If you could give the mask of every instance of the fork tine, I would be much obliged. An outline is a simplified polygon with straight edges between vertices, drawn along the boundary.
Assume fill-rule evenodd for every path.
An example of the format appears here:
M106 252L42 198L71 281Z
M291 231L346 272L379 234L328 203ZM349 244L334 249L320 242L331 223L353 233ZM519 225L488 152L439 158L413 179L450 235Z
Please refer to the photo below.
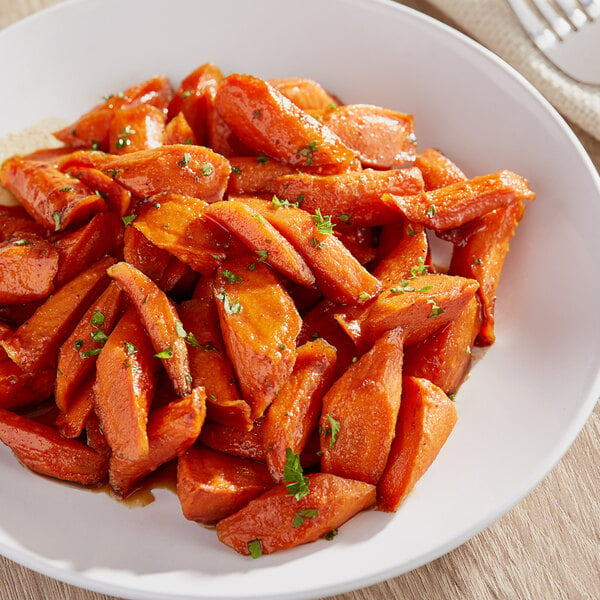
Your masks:
M560 16L552 6L548 2L548 0L531 0L532 2L547 21L556 35L562 39L572 31L572 29L567 20Z
M529 35L534 43L542 50L550 47L556 43L558 39L554 32L542 21L525 0L508 0L509 3L521 24Z
M579 7L574 0L555 0L558 5L564 13L571 24L578 29L586 23L588 19L587 15Z

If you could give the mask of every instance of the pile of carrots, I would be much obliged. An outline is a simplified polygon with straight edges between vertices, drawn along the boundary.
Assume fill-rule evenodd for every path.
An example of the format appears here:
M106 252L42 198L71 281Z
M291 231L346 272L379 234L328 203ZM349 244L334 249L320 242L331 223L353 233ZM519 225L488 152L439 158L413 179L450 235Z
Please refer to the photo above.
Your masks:
M468 179L452 161L432 147L418 153L412 116L370 105L344 105L312 79L266 80L238 73L224 77L216 66L205 63L184 79L176 93L160 75L108 98L55 135L65 146L7 159L0 169L0 183L13 193L21 206L0 207L0 438L29 469L48 476L88 486L107 484L123 498L161 465L177 459L177 491L185 518L215 526L220 540L242 554L257 556L337 534L337 527L368 506L394 512L440 451L457 421L453 397L469 371L472 346L493 344L495 292L510 240L532 194L527 181L509 170ZM448 272L436 271L427 242L431 234L454 244ZM52 408L39 419L35 409L43 404Z

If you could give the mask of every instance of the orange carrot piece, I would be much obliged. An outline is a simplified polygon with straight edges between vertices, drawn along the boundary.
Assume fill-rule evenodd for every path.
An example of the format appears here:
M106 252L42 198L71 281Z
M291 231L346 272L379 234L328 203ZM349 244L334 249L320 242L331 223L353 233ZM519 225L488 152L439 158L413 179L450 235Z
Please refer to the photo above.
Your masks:
M85 225L79 229L65 235L54 243L59 255L59 265L55 280L55 286L58 288L70 281L91 265L106 255L115 252L122 242L123 227L119 218L112 213L104 212L95 216Z
M207 208L206 214L224 227L228 229L247 245L249 249L257 253L268 252L266 262L278 271L300 285L309 286L314 284L315 278L305 261L289 242L261 215L243 203L226 201L212 204Z
M31 234L24 234L0 243L0 304L17 304L45 298L54 290L54 278L58 269L58 254L53 246L49 242Z
M1 349L2 356L0 360L0 407L11 410L30 405L39 404L52 395L56 373L55 369L46 369L33 373L28 373L24 371L7 357L5 352Z
M259 157L247 156L236 156L229 159L232 168L232 172L228 184L227 191L227 195L237 194L238 195L255 194L263 192L270 193L274 192L274 182L278 177L291 174L296 172L295 168L285 163L273 159L265 160L258 160Z
M426 191L432 190L447 186L451 184L466 180L467 178L457 165L449 159L438 150L433 148L427 148L416 157L414 164L422 173Z
M197 139L186 119L183 113L180 112L166 125L163 136L162 142L164 145L183 144L197 145Z
M58 358L58 350L80 319L85 311L91 303L107 285L106 269L116 261L108 257L101 260L53 294L35 312L31 318L17 329L14 334L0 343L13 362L26 372L32 372L56 365Z
M192 446L178 459L177 476L177 492L185 518L191 520L207 524L211 524L238 511L250 501L271 488L274 484L264 464L224 454L199 446Z
M124 260L143 273L156 283L158 283L163 275L171 259L171 255L167 251L157 247L137 229L134 227L130 226L125 228L124 239Z
M145 275L134 267L124 262L119 262L106 271L128 295L137 311L158 356L161 360L170 378L176 393L181 397L189 395L191 391L191 379L187 348L185 340L187 334L184 330L175 307L161 289Z
M106 438L102 430L96 413L92 410L88 416L85 425L85 432L87 445L103 456L109 457L111 453L111 450L107 443Z
M152 105L142 104L134 107L119 109L114 112L109 132L109 152L113 154L125 154L137 151L159 147L162 143L165 127L165 115L162 110Z
M458 227L496 209L524 200L533 200L536 196L531 190L527 181L515 173L507 170L454 183L447 186L412 196L398 196L391 194L385 197L391 202L396 202L399 208L409 220L421 223L428 227L441 231Z
M168 193L164 193L153 197L147 204L140 208L139 215L133 222L133 226L155 245L173 255L196 271L205 274L213 273L218 265L225 257L226 250L229 244L229 234L207 217L208 204L200 199Z
M84 221L94 214L106 210L106 205L102 197L90 190L75 178L69 177L55 168L46 164L14 157L4 162L0 170L0 183L10 190L33 218L49 231L62 231L70 225Z
M121 458L134 460L146 457L149 451L147 432L148 414L156 387L156 380L158 373L158 362L153 356L153 350L147 335L134 308L130 307L116 325L99 354L96 363L96 382L94 388L95 410L108 443L113 453Z
M20 461L35 472L51 477L84 485L97 485L106 481L108 464L106 459L79 441L64 438L53 428L0 408L0 441L10 447Z
M460 231L460 243L455 244L449 269L451 273L472 278L480 283L479 296L481 302L483 321L477 340L477 344L483 346L491 345L495 340L495 306L496 292L504 262L508 252L510 241L525 209L523 202L518 202L504 208L491 212L464 226Z
M55 398L56 403L60 410L64 412L68 410L71 399L77 388L93 373L96 363L96 357L120 316L124 298L123 293L116 283L112 282L100 296L93 302L67 339L61 346L58 357L58 373L56 381Z
M386 468L377 486L378 507L385 511L396 511L402 501L426 471L438 454L454 427L457 417L454 404L439 388L427 380L406 376L403 380L403 393L396 433Z
M272 202L250 197L240 197L235 199L247 205L266 219L285 237L305 260L315 276L318 288L331 300L344 304L364 304L381 290L381 283L361 265L334 235L320 232L310 214L301 209L290 206L282 209L274 207Z
M296 356L296 340L301 327L301 319L289 295L268 266L246 255L226 260L219 270L214 286L214 290L224 342L235 370L243 397L251 407L253 419L261 416L277 394L292 371Z
M262 433L264 426L264 417L255 420L252 429L248 431L238 429L225 425L210 422L206 422L203 428L199 438L202 443L208 447L226 454L254 460L262 463L266 463L266 451L264 446Z
M402 389L403 334L402 329L396 329L379 338L375 345L345 372L324 396L320 425L322 460L322 471L375 484L383 473L394 436Z
M90 414L94 411L94 394L95 374L91 374L69 397L68 408L60 412L56 419L56 426L60 434L66 438L78 438L83 431Z
M332 221L338 224L345 223L368 226L381 225L398 219L402 214L397 204L388 200L388 194L413 195L423 191L423 181L420 171L415 168L379 171L371 169L323 176L300 173L282 176L274 182L274 190L277 196L294 203L301 197L301 208L311 213L320 208L322 215L331 215Z
M171 256L166 268L163 274L157 284L160 289L171 294L174 297L187 297L191 294L198 279L199 274L191 269L188 265L184 263L174 256Z
M395 168L405 163L414 161L416 154L416 138L414 134L414 116L371 105L357 104L341 106L325 113L323 117L323 123L339 136L343 143L357 154L363 166L385 169Z
M270 79L269 83L301 109L305 111L322 111L331 110L339 105L339 100L330 94L317 82L311 79L292 77L290 78Z
M262 554L266 554L314 541L340 526L356 514L374 504L376 492L374 486L367 483L346 479L326 473L307 474L310 493L299 500L289 493L285 484L277 485L249 503L246 507L217 523L217 534L221 542L231 547L240 554L248 555L256 546Z
M405 349L403 374L427 379L439 387L448 395L455 394L467 374L471 361L471 352L481 324L480 308L478 298L474 296L456 318L421 342Z
M181 317L185 330L194 336L188 348L193 387L204 386L207 398L207 418L212 421L243 430L252 429L252 421L250 415L250 407L242 398L237 385L231 362L226 353L220 330L217 309L212 293L212 282L203 277L196 288L193 299L183 303L180 310Z
M233 74L223 80L216 94L216 108L238 138L256 152L296 166L319 166L336 165L343 169L349 165L355 157L354 153L345 146L336 135L302 110L280 92L264 80L249 75Z
M202 428L206 413L205 396L203 388L194 388L191 393L183 398L170 403L150 413L147 427L149 448L147 457L139 460L127 460L114 453L111 455L109 469L109 480L112 487L118 495L125 496L131 492L136 483L167 462L183 454L196 440Z
M369 263L375 259L377 255L376 246L376 237L375 228L367 227L362 227L346 224L336 232L336 235L343 245L347 248L360 264L365 265Z
M22 206L0 206L0 242L10 238L19 238L28 233L43 237L47 236L47 230L34 220L25 210Z
M263 443L265 447L268 468L274 481L282 481L287 448L298 454L302 453L321 413L321 398L334 381L336 362L336 350L324 340L317 339L298 348L297 358L293 371L267 413L263 429Z

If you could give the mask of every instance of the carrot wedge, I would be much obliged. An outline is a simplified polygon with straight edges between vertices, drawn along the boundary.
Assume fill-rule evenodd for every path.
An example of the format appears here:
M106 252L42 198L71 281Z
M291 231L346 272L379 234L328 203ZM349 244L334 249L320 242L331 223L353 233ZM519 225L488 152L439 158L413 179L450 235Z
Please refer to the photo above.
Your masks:
M227 192L228 195L249 195L263 192L270 193L274 192L273 184L276 179L281 176L291 174L296 172L295 168L285 163L271 159L258 161L256 156L240 156L238 157L230 157L230 163L232 167L232 172L228 183Z
M133 226L147 238L151 243L175 256L194 270L203 274L212 274L224 257L229 243L229 234L207 216L208 204L200 199L168 193L155 195L139 212L139 216L133 221Z
M58 372L55 393L55 401L60 410L64 412L69 408L70 400L75 391L94 370L97 356L103 344L112 330L120 315L123 298L123 293L114 281L107 288L91 305L73 331L61 347L58 358Z
M177 492L185 518L210 525L238 511L250 501L272 487L274 484L264 464L224 454L199 446L194 445L178 458L177 479Z
M179 113L166 125L163 136L163 145L186 144L197 145L197 139L186 119L183 113Z
M300 285L308 287L315 283L315 278L305 261L289 242L261 215L248 206L241 202L215 202L207 208L206 214L236 235L254 252L268 252L266 261L276 270Z
M34 373L25 372L16 364L5 356L4 350L0 350L4 356L4 360L0 360L0 407L10 410L41 403L52 395L56 373L56 368L47 368Z
M394 436L402 389L403 335L402 329L395 329L379 339L374 346L345 372L324 396L320 421L322 464L322 471L375 484L383 473Z
M296 356L296 340L301 327L301 319L290 296L268 266L245 255L224 261L215 280L214 291L224 341L238 379L244 398L251 406L253 419L261 416L279 391L292 371Z
M291 206L278 208L263 199L248 197L239 197L234 200L242 202L261 215L279 231L292 245L304 259L315 276L317 285L324 295L336 302L353 305L364 304L381 290L381 283L361 265L334 235L320 232L310 214L302 209Z
M217 523L217 534L221 542L231 547L240 554L259 556L314 541L340 526L356 514L372 505L375 501L375 487L367 483L346 479L327 473L307 474L310 492L299 500L288 493L286 484L279 484L252 501L244 508Z
M113 453L110 458L109 473L109 481L113 489L121 496L126 496L133 488L137 482L151 473L163 464L183 454L196 440L202 428L206 413L205 396L203 388L195 388L188 396L170 403L150 413L147 430L149 447L147 457L139 460L131 460L125 459Z
M156 283L158 283L165 272L172 256L167 251L157 247L150 240L134 227L129 226L125 228L124 239L124 257L125 261L143 273Z
M90 415L94 410L94 395L95 373L85 380L75 391L69 399L69 405L67 409L59 413L56 418L56 426L61 435L66 438L78 438L85 428L88 419Z
M256 152L296 166L312 166L316 167L334 165L344 168L350 164L355 157L354 153L345 146L336 135L302 110L275 88L264 80L249 75L233 74L224 79L218 89L215 101L217 110L238 138Z
M421 171L425 185L425 191L436 189L468 179L456 164L455 164L438 150L433 148L427 148L416 157L414 165Z
M300 173L282 176L275 181L273 186L276 195L291 202L295 202L302 197L301 208L313 214L319 208L323 214L332 215L332 221L338 224L351 222L356 225L372 226L381 225L398 219L402 214L397 203L386 201L388 194L413 195L423 191L423 181L420 171L415 168L382 171L370 169L323 176Z
M535 196L526 180L513 172L505 171L454 183L447 186L412 196L399 196L390 194L388 200L397 203L398 207L409 220L420 223L437 231L442 231L458 227L491 211L524 200L533 200Z
M266 463L266 451L263 442L262 432L264 425L264 417L255 420L251 430L242 430L220 424L209 422L205 423L199 438L202 443L208 447L226 454L254 460L262 463Z
M120 155L161 146L165 127L165 116L162 110L154 106L145 104L127 108L115 110L109 132L109 153Z
M305 78L291 77L289 78L272 79L268 82L301 109L307 111L320 111L335 108L340 102L325 90L319 83L311 79Z
M128 295L136 309L158 356L162 361L176 392L180 396L187 396L191 391L191 379L188 355L185 339L187 335L183 329L177 312L174 306L162 290L144 274L125 262L119 262L108 270L108 275L115 280Z
M40 237L47 236L47 230L43 227L28 214L23 207L19 205L13 206L4 206L0 205L0 242L10 238L19 239L24 234L34 234Z
M130 307L116 325L99 354L96 363L96 382L94 388L95 410L108 443L114 455L124 459L138 459L146 457L148 453L147 421L151 403L155 392L158 372L158 362L153 356L153 348L134 308Z
M9 304L22 303L45 298L54 290L54 278L58 269L58 254L53 246L48 242L30 234L26 234L0 243L0 304Z
M377 486L378 507L385 511L395 511L406 496L429 467L438 454L453 429L457 419L455 405L439 388L427 380L406 376L403 380L403 393L396 433L386 468Z
M65 439L53 428L0 408L0 441L10 447L20 461L32 470L41 474L63 480L84 485L97 485L106 481L108 463L107 459L77 440Z
M281 481L283 476L287 448L298 454L302 453L321 413L321 400L323 395L333 382L336 364L336 350L321 338L298 347L297 359L292 373L267 413L263 429L263 441L266 451L267 465L274 481Z
M56 366L58 349L69 335L90 304L108 284L106 269L116 261L109 257L101 260L64 286L42 304L35 312L32 317L17 329L14 334L0 343L10 358L24 371L33 372L46 367Z

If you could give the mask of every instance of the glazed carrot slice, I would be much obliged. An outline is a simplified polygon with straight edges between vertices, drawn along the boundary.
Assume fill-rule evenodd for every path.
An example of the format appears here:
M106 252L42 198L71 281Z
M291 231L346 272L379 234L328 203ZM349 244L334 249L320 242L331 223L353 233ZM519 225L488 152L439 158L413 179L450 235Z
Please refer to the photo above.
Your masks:
M54 278L58 269L58 254L53 246L48 242L31 234L25 234L0 243L0 304L9 304L22 303L45 298L54 290Z
M266 262L278 271L300 285L309 286L315 284L315 278L305 261L289 242L260 214L256 212L250 207L240 202L227 201L211 204L205 212L208 216L232 232L253 251L257 253L267 252Z
M426 191L432 190L447 186L451 184L466 180L467 178L457 165L444 155L438 150L433 148L427 148L416 157L414 164L422 173Z
M397 202L399 208L409 220L421 223L428 227L441 231L458 227L491 211L522 200L533 200L536 196L531 190L527 181L515 173L507 170L454 183L444 187L412 196L397 196L391 194L387 200Z
M2 356L0 360L0 407L11 410L30 405L39 404L52 395L56 376L56 369L46 369L33 373L26 372L8 358L4 350L0 349Z
M123 293L116 283L112 282L102 294L94 301L61 347L58 356L58 372L55 393L55 401L60 410L64 412L69 408L71 398L78 387L93 373L96 363L96 358L110 333L121 315L124 297Z
M136 483L154 471L160 466L184 453L196 440L202 428L206 413L205 396L203 388L195 388L188 396L168 404L150 413L148 421L148 435L149 449L147 457L139 460L127 460L113 453L110 458L109 475L109 481L113 489L121 496L125 496L132 490Z
M124 240L124 257L125 261L146 275L157 284L163 275L171 259L171 255L167 251L157 247L137 229L132 226L125 227Z
M456 318L421 342L405 349L404 364L404 374L427 379L442 389L446 394L451 395L455 393L466 376L471 362L471 352L476 338L480 330L481 318L478 298L474 296Z
M83 431L90 414L94 411L94 395L95 373L85 380L70 396L67 409L59 413L56 419L56 426L61 435L66 438L78 438Z
M318 228L312 216L304 210L291 206L276 208L272 203L258 198L246 197L234 198L247 205L266 219L289 241L304 259L315 276L318 287L325 296L336 302L347 304L364 304L381 290L381 283L361 265L334 235L320 232L329 230L327 226L327 215L315 216L321 225L321 231Z
M102 103L83 115L75 122L54 133L56 138L73 147L88 147L108 151L110 128L115 111L127 107L132 107L146 104L154 106L162 110L166 108L172 93L171 87L168 79L162 76L155 76L146 81L135 85L117 94L112 94Z
M193 446L178 458L177 477L177 492L185 518L210 525L238 511L250 501L272 487L274 484L264 464L224 454L199 446Z
M47 230L34 220L25 210L22 206L0 206L0 242L10 238L21 238L21 234L30 233L43 237L47 235Z
M136 309L147 332L157 355L162 361L177 394L182 397L191 394L191 379L187 348L185 341L187 335L183 328L177 312L174 306L162 290L145 275L134 267L124 262L120 262L108 269L107 273L127 293Z
M263 192L270 193L274 192L273 182L280 176L291 174L296 172L295 168L285 163L272 159L265 160L266 157L242 156L233 156L229 158L232 170L227 189L227 195L237 194L238 195L255 194Z
M438 454L454 427L457 417L454 404L439 388L427 380L411 377L404 377L402 400L398 418L396 435L385 471L377 486L378 508L387 511L395 511L406 496L426 471Z
M326 112L323 117L323 123L339 136L343 143L355 152L364 166L382 169L389 169L397 167L405 163L414 161L416 154L416 138L414 134L414 116L376 106L361 104L341 106Z
M336 362L336 350L321 338L299 347L294 369L280 393L275 399L266 415L263 431L263 443L266 449L267 465L274 481L282 481L286 457L287 448L300 455L304 449L320 415L322 396L334 381Z
M137 151L159 147L162 143L165 127L165 115L162 110L151 105L143 104L134 107L119 109L114 112L109 132L109 153L114 154L125 154Z
M266 451L263 442L262 432L264 425L264 417L254 421L252 429L248 431L238 429L225 425L210 422L206 422L203 428L199 438L202 443L208 447L226 454L254 460L262 463L266 463Z
M314 541L339 527L357 513L371 506L375 501L375 487L367 483L346 479L326 473L307 474L310 492L299 500L289 493L285 484L277 485L249 503L246 507L217 523L217 534L221 542L231 547L240 554L259 556Z
M103 456L109 457L111 453L111 450L106 441L106 438L102 430L96 413L93 410L88 416L85 425L85 432L87 445Z
M58 350L78 322L90 304L108 284L106 269L116 261L108 257L101 260L53 294L35 312L29 320L22 325L8 338L0 342L9 357L24 371L31 372L56 365Z
M197 145L197 139L186 119L183 113L180 112L166 125L163 136L162 142L164 145L183 144Z
M160 289L167 293L170 293L173 298L187 297L191 294L198 279L199 274L191 269L188 265L184 263L174 256L171 256L166 268L157 284Z
M480 283L479 296L481 301L483 321L477 340L478 345L491 345L495 340L495 306L496 292L502 270L509 248L510 241L525 209L523 202L518 202L501 209L495 210L464 226L460 232L460 243L455 244L450 265L449 272L475 279Z
M0 441L10 447L20 461L35 472L51 477L84 485L98 485L107 480L107 459L79 441L63 438L56 430L51 427L0 408Z
M301 319L290 296L268 266L248 255L226 260L220 268L214 286L214 291L224 342L235 370L244 399L251 405L253 419L261 416L279 391L292 371L296 357L296 340L301 327Z
M121 217L125 215L128 211L131 203L131 192L116 182L107 174L95 168L80 166L76 166L68 171L69 175L77 179L91 190L97 192L105 201L110 211Z
M208 148L183 144L176 144L130 153L122 156L106 155L96 152L80 155L82 166L93 166L112 176L116 181L141 198L146 198L162 192L169 192L198 198L210 203L222 199L226 188L230 170L228 160ZM67 168L74 163L67 162L62 168Z
M423 190L423 183L420 171L414 168L383 171L376 171L372 169L323 176L300 173L282 176L274 182L274 191L278 197L294 202L301 198L301 208L313 214L319 208L323 214L332 215L332 220L337 224L350 222L356 225L372 226L384 224L398 219L402 214L397 204L389 201L388 194L405 195L417 194Z
M217 92L215 103L217 110L238 138L259 154L263 154L295 166L318 166L335 165L343 169L349 165L355 157L354 153L345 146L336 135L302 110L280 92L264 80L249 75L233 74L223 80Z
M84 221L94 214L106 210L106 204L102 197L90 190L76 179L69 177L55 168L46 164L14 157L4 162L0 170L0 183L10 190L33 218L49 231L62 231L70 225Z
M59 255L59 265L55 280L55 287L60 287L84 271L89 265L94 263L106 255L114 253L123 241L123 227L119 218L112 213L104 212L95 216L84 226L77 230L65 235L55 242L55 247Z
M403 331L396 328L379 339L374 346L346 371L324 396L320 425L322 459L321 463L323 471L373 484L377 482L383 473L394 436L402 389Z
M347 222L335 233L338 238L357 260L360 264L365 265L375 259L377 255L376 248L377 237L375 228L355 226Z
M225 253L229 243L229 234L207 216L208 204L201 199L168 193L156 195L139 210L139 215L133 222L133 226L155 245L175 256L196 271L205 274L213 273L218 265L225 257Z
M322 111L331 110L339 105L339 100L330 94L317 82L311 79L292 77L290 78L270 79L269 83L301 109L305 111Z
M196 288L193 299L183 303L180 312L184 328L193 337L188 344L189 359L193 385L205 387L207 399L207 419L242 430L252 429L252 421L250 415L250 407L242 398L237 385L231 362L226 353L220 330L217 308L212 293L212 281L203 277Z

